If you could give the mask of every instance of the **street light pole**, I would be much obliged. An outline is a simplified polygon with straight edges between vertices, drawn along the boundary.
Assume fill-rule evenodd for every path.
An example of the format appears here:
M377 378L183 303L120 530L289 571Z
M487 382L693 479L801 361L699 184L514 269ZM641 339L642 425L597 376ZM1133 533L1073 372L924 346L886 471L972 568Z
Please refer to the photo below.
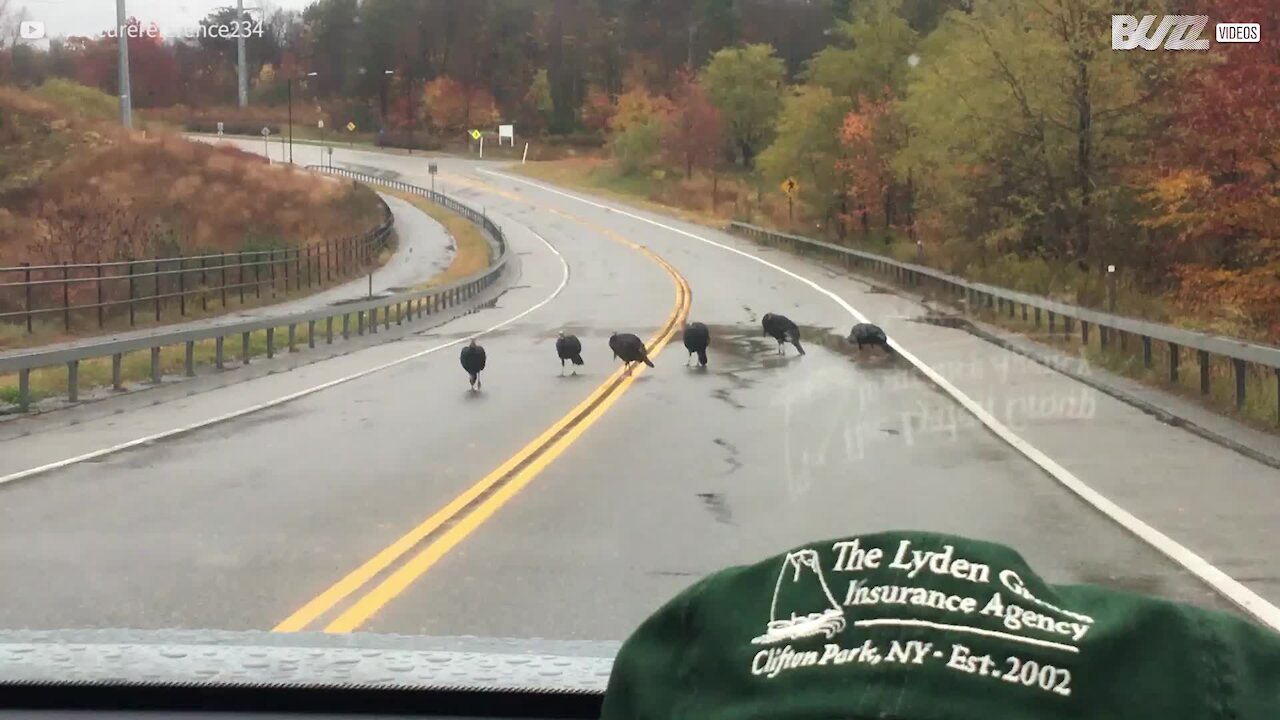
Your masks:
M384 70L383 79L381 83L380 101L381 123L385 131L387 125L387 89L388 77L394 75L394 70Z
M288 153L289 163L293 164L292 147L292 83L295 78L291 76L287 79L288 115ZM306 77L316 77L318 72L309 72L302 78L297 78L304 81Z
M245 36L247 34L241 26L244 16L244 5L243 0L237 0L236 29L237 42L238 84L238 95L239 107L243 108L247 106L248 93Z
M116 4L117 16L117 28L119 64L118 72L119 102L122 126L128 128L132 127L131 117L130 76L127 37L124 26L127 18L125 4L125 0L117 0Z

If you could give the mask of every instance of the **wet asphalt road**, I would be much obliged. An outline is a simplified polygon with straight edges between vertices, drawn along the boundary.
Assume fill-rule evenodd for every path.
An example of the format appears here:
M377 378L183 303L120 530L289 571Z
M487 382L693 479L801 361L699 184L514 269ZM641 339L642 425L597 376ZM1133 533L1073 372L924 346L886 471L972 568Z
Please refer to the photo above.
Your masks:
M491 357L483 394L468 394L455 346L255 415L162 443L0 488L0 575L9 582L0 603L0 627L271 628L483 477L589 395L613 370L605 340L615 328L649 337L675 307L675 284L659 266L619 240L644 244L676 268L693 289L692 318L710 325L714 338L709 369L688 368L677 338L607 411L522 491L359 627L377 632L621 640L649 611L705 573L819 538L900 527L948 531L1011 544L1052 582L1105 582L1225 610L1226 603L1181 569L1070 494L1020 454L957 411L955 403L900 361L852 352L839 339L852 320L831 300L768 267L634 220L477 170L476 163L441 158L437 188L485 208L508 233L522 264L521 278L496 306L420 336L313 366L301 378L354 369L449 341L503 321L552 296L545 305L482 339ZM1012 365L963 332L915 322L921 307L806 261L762 250L765 257L835 290L1034 443L1052 445L1055 460L1230 572L1243 567L1251 588L1277 601L1276 567L1257 545L1280 516L1261 496L1275 473L1164 425L1042 368ZM1177 501L1132 489L1142 469L1157 477L1179 471L1239 479L1241 499L1179 487ZM0 452L46 458L123 431L93 423L3 444ZM298 371L191 398L180 413L267 396L300 379ZM784 312L804 325L807 356L779 355L757 325L764 312ZM335 161L357 169L385 168L427 185L425 160L337 150ZM587 365L577 377L561 377L551 344L562 327L583 337ZM175 412L162 407L142 411L135 422L162 426ZM365 594L366 585L307 627L315 630ZM721 233L697 228L698 235L749 248ZM1212 521L1194 522L1197 503L1211 505Z

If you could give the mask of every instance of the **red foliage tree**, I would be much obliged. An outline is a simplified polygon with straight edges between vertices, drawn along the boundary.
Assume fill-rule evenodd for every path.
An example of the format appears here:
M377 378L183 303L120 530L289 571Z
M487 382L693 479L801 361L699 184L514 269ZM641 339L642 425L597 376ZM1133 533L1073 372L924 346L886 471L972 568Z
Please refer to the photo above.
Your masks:
M1254 324L1274 338L1280 336L1280 227L1280 133L1280 5L1271 0L1206 0L1199 10L1218 20L1260 23L1260 44L1214 44L1210 67L1190 70L1179 79L1181 94L1174 123L1160 145L1149 186L1159 214L1150 224L1168 231L1166 247L1180 282L1180 294L1187 303L1218 311L1232 307L1253 318Z
M684 163L687 178L691 178L694 165L706 166L713 163L722 147L721 126L719 112L693 73L685 71L681 75L672 94L673 109L667 117L663 138L664 149L673 161Z
M890 197L895 183L891 166L892 148L890 144L893 120L890 106L884 101L871 101L863 97L858 104L858 108L847 115L840 129L840 140L845 152L845 158L837 162L837 170L844 177L846 191L844 220L851 223L857 221L867 232L872 215L886 223L890 222L891 203L880 201Z

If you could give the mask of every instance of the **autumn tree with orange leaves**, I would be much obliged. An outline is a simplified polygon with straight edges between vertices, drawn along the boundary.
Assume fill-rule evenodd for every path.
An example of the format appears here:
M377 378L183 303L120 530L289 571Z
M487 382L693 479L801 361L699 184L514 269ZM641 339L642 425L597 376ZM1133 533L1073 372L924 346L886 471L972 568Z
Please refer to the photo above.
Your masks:
M692 178L694 166L706 167L713 164L722 149L721 123L718 110L711 102L704 88L692 72L684 71L672 95L673 110L668 114L663 136L663 146L669 157L684 167L686 179Z
M1237 311L1272 337L1280 337L1280 64L1280 6L1270 0L1212 0L1199 10L1215 18L1246 18L1261 25L1259 44L1215 44L1211 66L1181 78L1179 108L1172 127L1151 156L1153 163L1149 197L1158 212L1146 225L1165 237L1164 249L1172 262L1181 301L1208 310Z

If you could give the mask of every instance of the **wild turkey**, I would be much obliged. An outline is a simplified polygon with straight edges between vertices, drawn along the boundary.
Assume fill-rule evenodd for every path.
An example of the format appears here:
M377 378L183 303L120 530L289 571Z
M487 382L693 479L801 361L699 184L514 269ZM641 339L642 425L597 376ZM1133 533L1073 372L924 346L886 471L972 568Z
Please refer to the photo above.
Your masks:
M486 353L483 347L479 346L473 338L469 344L462 349L460 355L460 361L463 368L468 374L472 391L480 389L481 385L479 374L486 367Z
M895 354L888 344L888 338L882 329L874 324L866 323L860 323L854 325L848 338L849 343L856 343L860 351L867 345L882 347L888 354Z
M800 342L800 334L798 326L786 316L766 312L762 319L762 327L764 335L773 337L778 342L778 354L784 354L783 344L789 342L796 348L800 355L804 355L805 351Z
M624 361L627 375L631 374L633 364L641 362L650 367L654 367L653 363L648 359L647 350L642 340L637 335L626 333L614 333L610 335L609 344L615 358L619 358Z
M563 375L563 371L566 361L571 361L573 365L578 366L585 365L581 356L582 348L581 340L573 335L567 335L564 331L560 331L556 343L556 350L561 363L561 375ZM573 372L576 376L576 368Z
M692 322L684 329L683 342L690 356L696 353L700 367L706 367L708 360L706 352L709 345L710 335L707 326L699 322ZM688 359L686 365L690 364Z

